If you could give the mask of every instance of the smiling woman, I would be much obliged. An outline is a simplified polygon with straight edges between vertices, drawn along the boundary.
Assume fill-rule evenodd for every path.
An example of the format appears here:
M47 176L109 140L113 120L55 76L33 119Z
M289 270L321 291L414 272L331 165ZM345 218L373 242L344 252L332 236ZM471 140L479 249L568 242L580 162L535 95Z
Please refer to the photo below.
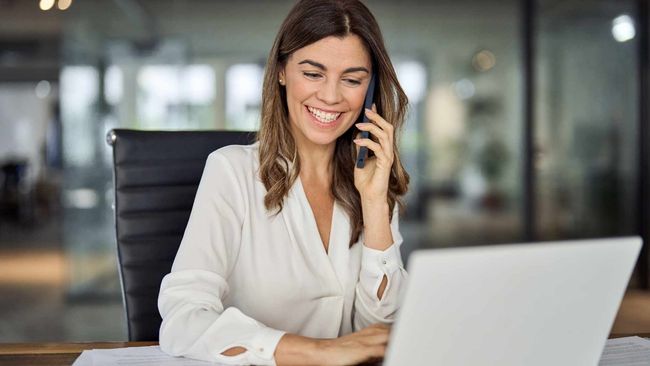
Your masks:
M382 359L398 305L397 297L406 277L399 248L402 242L398 224L400 197L406 193L408 177L400 162L396 137L403 122L407 101L386 52L377 23L367 7L357 0L302 0L295 5L281 27L267 62L262 97L262 122L257 143L247 146L231 146L215 151L208 158L185 234L171 271L162 281L159 304L163 322L160 331L161 348L171 354L227 363L273 365L344 365ZM362 110L372 74L378 83L373 109ZM355 156L362 145L374 153L362 169L355 167ZM373 138L357 138L361 131L367 132ZM363 112L370 122L358 123Z
M389 121L394 131L401 131L407 108L407 97L401 87L385 47L381 31L373 15L365 5L358 1L301 1L295 6L282 24L268 58L263 88L262 125L259 132L260 148L260 176L268 192L264 199L267 209L281 209L283 200L301 171L301 157L298 153L292 130L294 125L288 122L290 103L288 96L291 86L281 77L293 63L302 66L306 78L323 78L330 71L330 84L341 87L336 89L323 88L319 95L332 90L341 92L346 81L352 84L356 81L362 83L357 91L361 94L357 115L361 113L361 105L370 77L357 68L369 69L377 75L379 92L375 99L377 111L385 121ZM331 163L332 194L348 214L352 225L350 245L357 241L362 231L363 221L359 194L355 188L352 168L356 155L356 151L353 140L359 130L353 128L347 130L337 138ZM407 190L408 176L401 163L398 152L397 139L392 140L394 163L391 167L388 200L391 210ZM298 54L318 46L320 52L315 59L300 58ZM348 56L342 52L354 54L356 63L341 57ZM333 61L333 65L326 65L319 61L326 58ZM338 70L330 70L326 67L340 66ZM343 50L336 47L344 44L348 46ZM291 165L295 167L290 170L284 168ZM321 100L321 108L327 102ZM320 85L329 86L321 80ZM337 76L342 70L347 72Z

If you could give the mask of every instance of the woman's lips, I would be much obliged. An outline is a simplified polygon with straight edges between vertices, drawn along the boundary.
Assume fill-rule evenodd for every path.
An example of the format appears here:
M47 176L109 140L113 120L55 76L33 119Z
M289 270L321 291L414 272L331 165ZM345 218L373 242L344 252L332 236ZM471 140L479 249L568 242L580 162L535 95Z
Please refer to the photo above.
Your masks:
M336 126L341 120L344 113L345 112L338 112L339 114L337 118L331 121L323 121L318 118L309 110L310 106L305 106L305 111L309 116L312 121L318 126L322 128L331 128Z

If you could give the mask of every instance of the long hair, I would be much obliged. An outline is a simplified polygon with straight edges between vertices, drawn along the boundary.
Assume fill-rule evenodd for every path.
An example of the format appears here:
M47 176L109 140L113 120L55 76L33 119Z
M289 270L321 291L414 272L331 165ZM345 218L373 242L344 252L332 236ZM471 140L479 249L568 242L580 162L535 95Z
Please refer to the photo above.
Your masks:
M395 204L405 207L401 197L407 190L409 178L400 161L397 141L405 117L408 100L398 81L395 71L386 51L379 26L369 9L358 0L301 0L294 6L281 26L269 55L263 83L261 126L258 136L259 143L260 177L267 191L264 201L266 209L278 213L282 210L284 199L300 173L300 161L290 127L285 88L279 84L279 73L285 66L288 58L296 51L329 36L344 37L353 34L361 38L372 60L373 70L376 74L379 92L375 99L378 113L395 127L394 159L389 180L388 197L391 218ZM352 141L358 131L353 126L337 139L333 161L333 176L331 191L334 198L349 216L351 225L350 247L357 241L363 229L363 219L360 196L354 184L354 171L356 147Z

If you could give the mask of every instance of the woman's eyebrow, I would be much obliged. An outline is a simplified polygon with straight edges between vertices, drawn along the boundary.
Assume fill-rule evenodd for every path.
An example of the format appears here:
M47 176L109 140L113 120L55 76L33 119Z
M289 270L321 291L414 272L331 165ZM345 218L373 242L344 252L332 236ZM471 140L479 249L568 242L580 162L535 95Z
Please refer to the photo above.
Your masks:
M327 68L322 64L315 61L308 59L306 59L298 63L299 65L304 64L309 64L320 69L327 72ZM345 69L343 73L348 73L361 71L369 74L370 73L368 69L364 67L353 67Z

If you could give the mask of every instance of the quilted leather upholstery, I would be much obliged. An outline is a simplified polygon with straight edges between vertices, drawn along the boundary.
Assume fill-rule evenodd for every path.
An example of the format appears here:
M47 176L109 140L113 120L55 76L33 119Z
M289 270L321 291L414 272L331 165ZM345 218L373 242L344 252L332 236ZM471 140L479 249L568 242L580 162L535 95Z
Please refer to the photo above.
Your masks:
M228 131L142 131L118 129L109 132L108 139L113 148L115 196L115 212L119 268L130 341L157 341L161 320L157 307L157 299L162 278L169 272L186 226L203 169L209 153L223 146L234 144L251 144L255 139L255 134L250 132Z

